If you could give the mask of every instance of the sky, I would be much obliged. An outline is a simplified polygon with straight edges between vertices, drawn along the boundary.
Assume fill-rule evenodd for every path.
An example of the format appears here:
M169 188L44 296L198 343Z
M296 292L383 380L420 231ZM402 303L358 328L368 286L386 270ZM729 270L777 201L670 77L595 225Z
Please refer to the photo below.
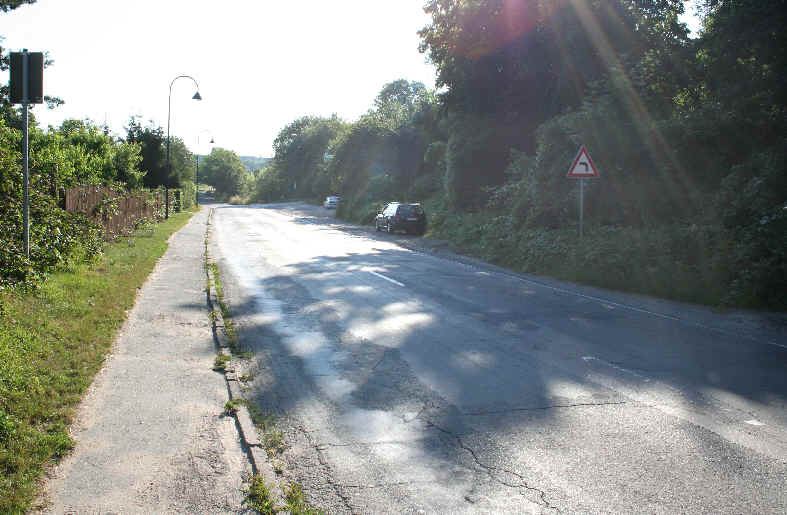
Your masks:
M303 115L338 116L352 122L373 106L373 100L384 84L400 78L422 82L431 89L435 86L435 69L418 50L418 31L431 21L423 11L423 0L137 0L41 0L0 15L0 32L5 50L47 51L55 63L44 71L44 93L62 98L66 104L50 111L43 105L33 108L40 125L59 125L64 118L90 119L101 125L106 122L114 133L123 135L130 116L136 115L166 129L169 92L172 83L170 134L181 138L194 153L209 153L211 137L217 146L232 150L241 155L272 156L272 141L285 125ZM196 79L203 101L190 100L197 88L189 78L174 79L183 74ZM0 81L8 81L8 72L1 73ZM692 27L697 21L689 16L685 19Z
M385 83L401 78L419 81L433 89L436 71L418 51L418 30L430 22L422 10L423 0L227 0L210 2L199 0L40 0L0 16L0 32L7 50L48 51L55 63L44 71L44 93L62 98L66 103L52 112L38 105L33 112L42 126L57 125L65 118L89 118L122 135L131 115L138 115L166 129L170 82L180 75L191 75L198 83L202 102L190 100L196 90L193 82L186 78L177 79L172 86L170 134L182 138L192 151L207 153L211 137L217 146L245 155L272 156L272 141L284 126L302 115L337 115L351 122L372 107L374 98ZM5 71L0 80L8 81Z

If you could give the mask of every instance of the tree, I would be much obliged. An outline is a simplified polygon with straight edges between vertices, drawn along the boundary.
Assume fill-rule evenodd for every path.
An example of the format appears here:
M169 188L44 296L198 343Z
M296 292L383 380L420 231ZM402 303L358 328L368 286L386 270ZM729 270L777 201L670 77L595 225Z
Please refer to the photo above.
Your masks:
M68 119L63 122L60 127L43 132L34 127L30 134L30 149L31 179L34 186L40 181L47 182L52 187L71 187L82 184L123 183L130 188L141 187L144 172L139 169L141 158L139 145L118 140L107 135L97 126L88 120L78 120Z
M396 130L412 122L417 113L434 101L434 96L421 82L410 82L404 79L399 79L384 85L374 102L375 108L371 113L378 121L382 125L392 130Z
M194 182L196 164L194 155L189 151L182 139L175 137L170 137L170 157L171 171L168 177L168 186L177 188L189 181Z
M501 185L506 179L505 170L511 149L532 153L536 151L537 128L551 118L576 109L598 92L593 90L615 68L642 80L638 83L627 82L623 92L633 108L647 111L648 105L642 106L643 99L653 98L668 104L683 84L666 83L659 75L673 63L666 57L686 44L686 29L676 20L683 8L679 0L612 0L601 2L572 0L430 0L424 9L432 16L432 23L420 32L422 42L420 48L438 68L438 85L446 88L441 97L452 122L452 134L448 144L446 188L456 207L473 208L485 203L484 186ZM649 65L636 68L647 54ZM645 94L645 85L650 86L653 94ZM477 159L482 152L488 159Z
M212 185L216 191L216 195L221 198L228 199L233 196L243 194L248 185L248 179L245 165L241 162L236 153L232 151L220 148L213 148L211 154L207 156L201 161L200 174L204 179L205 183Z
M31 4L36 2L36 0L0 0L0 8L4 13L17 8L24 4Z
M274 141L274 161L276 165L277 186L281 180L288 185L289 195L311 195L322 196L330 193L325 176L325 170L328 159L325 155L330 155L332 145L346 128L345 123L335 115L329 118L308 116L302 117L285 126ZM271 182L266 178L266 184Z
M165 147L165 137L161 127L154 127L151 120L144 128L137 117L132 116L127 127L126 142L139 144L142 158L140 166L145 173L143 180L144 186L148 188L155 188L166 184L167 178Z

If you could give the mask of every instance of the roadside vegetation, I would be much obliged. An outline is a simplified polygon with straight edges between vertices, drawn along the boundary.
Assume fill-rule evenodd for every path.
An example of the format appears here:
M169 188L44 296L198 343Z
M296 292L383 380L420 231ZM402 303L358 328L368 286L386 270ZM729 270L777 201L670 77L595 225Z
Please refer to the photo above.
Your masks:
M166 239L189 219L196 195L194 182L195 160L181 139L173 137L170 144L171 170L166 166L164 130L131 116L124 134L117 135L87 119L67 119L58 126L42 128L34 115L41 108L55 109L64 101L55 97L45 97L46 106L32 106L29 122L30 194L30 254L25 253L23 239L22 108L9 102L8 85L0 85L0 291L0 513L21 513L30 510L43 470L69 451L73 445L67 430L77 405L103 362L138 290L167 246ZM0 15L35 0L0 1ZM68 212L65 200L67 192L83 204L83 212ZM0 46L0 71L8 70L8 51ZM169 188L169 220L165 220L164 188ZM137 201L136 209L129 208L126 198ZM122 217L123 226L114 224Z
M264 478L258 474L254 474L249 477L249 482L246 492L246 502L248 506L263 515L273 515L279 511L288 513L292 515L320 515L326 512L313 508L306 500L304 494L300 486L296 483L290 482L283 488L285 505L277 509L275 498L271 492L271 486L265 483Z
M685 7L681 1L621 0L598 2L527 0L430 0L424 6L432 21L421 32L421 50L436 65L438 92L402 78L385 85L366 114L352 122L333 117L303 116L284 127L274 143L274 159L257 175L251 200L261 202L308 198L316 201L334 193L343 196L337 216L368 225L385 201L425 202L431 236L448 240L471 254L520 271L548 275L617 289L709 304L787 310L787 99L784 86L787 11L782 0L701 0L702 31L693 38L677 19ZM580 144L586 145L602 177L585 181L584 239L578 239L578 183L565 177Z
M246 501L249 507L263 515L271 515L276 513L275 504L275 499L270 490L270 486L266 484L262 476L255 474L250 476L246 494Z
M83 395L101 366L140 288L167 247L168 237L188 221L193 212L182 212L135 235L118 239L106 246L103 254L87 262L74 262L62 265L34 289L7 287L0 291L0 513L19 513L27 511L35 497L37 484L45 468L67 453L74 446L67 429Z

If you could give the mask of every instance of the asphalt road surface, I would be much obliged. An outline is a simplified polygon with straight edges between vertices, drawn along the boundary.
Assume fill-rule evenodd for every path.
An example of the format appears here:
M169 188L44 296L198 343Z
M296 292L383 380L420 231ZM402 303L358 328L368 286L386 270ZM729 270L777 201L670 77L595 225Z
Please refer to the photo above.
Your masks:
M288 445L282 457L283 481L298 481L312 504L331 513L564 513L638 512L661 513L787 513L787 322L783 316L715 312L709 309L605 291L516 274L437 250L428 240L339 223L323 208L297 204L215 207L212 252L219 263L242 343L255 352L248 373L254 376L248 395L277 419Z

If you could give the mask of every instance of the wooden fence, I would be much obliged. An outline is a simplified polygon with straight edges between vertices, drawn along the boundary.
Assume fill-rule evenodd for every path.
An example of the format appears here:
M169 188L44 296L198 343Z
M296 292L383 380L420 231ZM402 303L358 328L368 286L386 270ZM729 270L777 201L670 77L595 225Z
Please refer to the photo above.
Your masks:
M140 190L130 192L99 186L79 186L65 190L65 211L82 213L102 225L106 238L129 233L134 229L136 222L144 218L154 222L160 220L164 214L164 200L165 194L163 190L146 191ZM174 210L174 192L170 191L170 209Z

